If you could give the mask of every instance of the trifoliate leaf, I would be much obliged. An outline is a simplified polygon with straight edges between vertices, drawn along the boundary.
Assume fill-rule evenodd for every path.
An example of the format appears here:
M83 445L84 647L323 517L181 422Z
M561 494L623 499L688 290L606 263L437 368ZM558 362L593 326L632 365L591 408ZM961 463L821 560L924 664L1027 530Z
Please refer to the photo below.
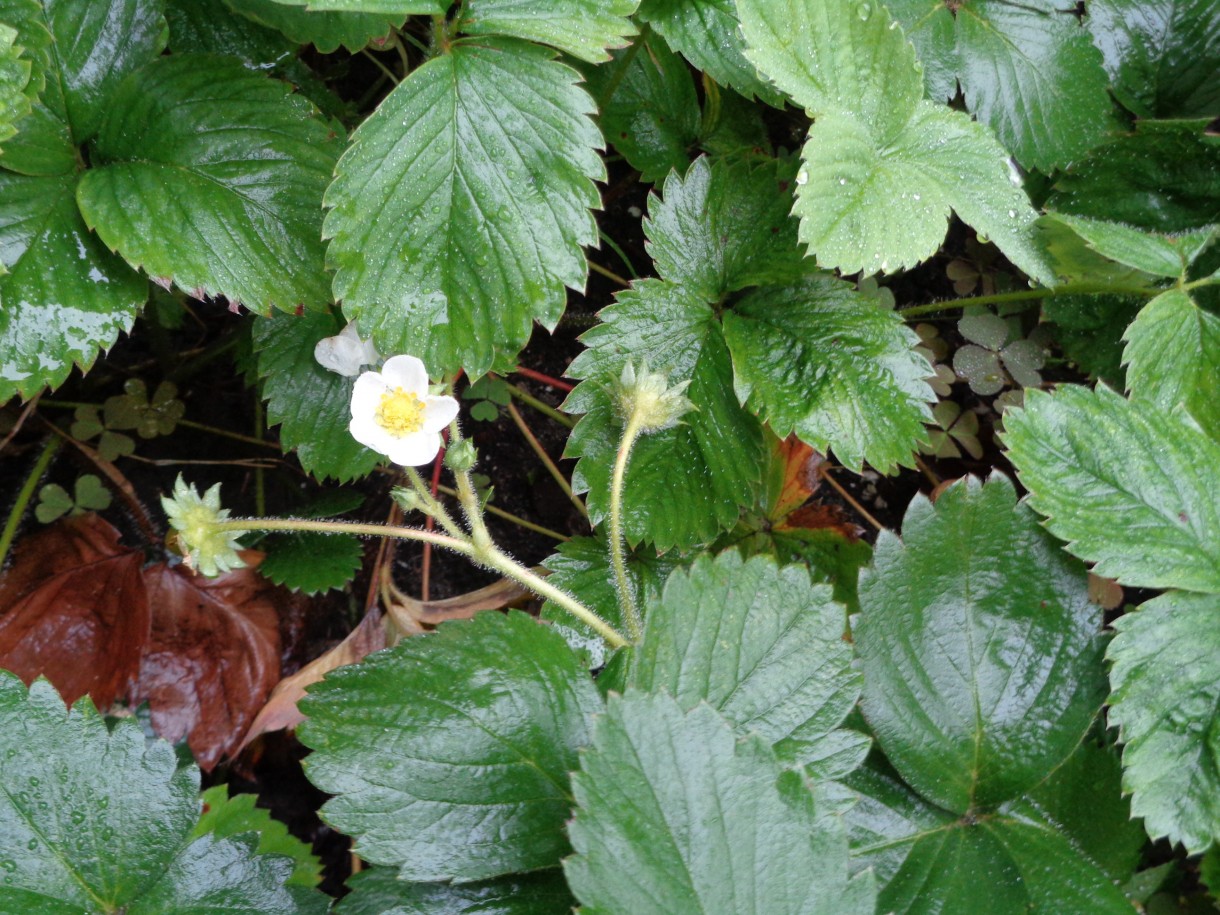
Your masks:
M1220 19L1211 0L1092 0L1087 9L1086 25L1101 53L1116 96L1122 104L1141 118L1213 118L1220 114Z
M649 241L645 244L660 276L709 302L718 302L726 293L755 285L790 282L810 273L813 265L806 259L797 239L797 221L789 216L795 164L780 160L767 160L753 167L746 159L712 160L700 156L683 176L671 174L664 183L663 197L651 199L644 229Z
M959 70L954 17L943 0L890 0L886 4L887 9L900 24L915 48L916 54L922 66L926 95L933 100L943 102L952 99L957 93L957 74Z
M45 387L61 385L75 364L85 370L92 365L99 351L111 347L121 331L129 330L147 295L147 282L101 244L84 223L74 200L76 176L25 177L0 169L0 229L6 237L1 259L8 272L0 276L0 403L18 394L27 399Z
M1045 219L1057 221L1069 227L1083 238L1092 249L1109 259L1156 276L1176 278L1183 275L1186 268L1216 237L1216 227L1212 226L1178 235L1165 235L1149 232L1124 224L1061 214L1052 214Z
M400 880L391 868L371 868L354 875L348 882L351 891L334 909L335 915L569 915L576 903L568 889L561 872L556 869L480 882L459 884L409 883Z
M782 97L755 69L745 56L745 44L740 33L737 10L733 0L641 0L639 17L661 35L671 47L718 84L734 89L748 99L758 98L777 106L782 103Z
M380 456L361 445L348 433L352 380L325 369L314 359L314 348L320 339L337 334L342 328L342 321L322 312L295 317L283 316L254 320L252 335L264 397L267 401L267 420L270 425L279 424L281 444L287 450L295 450L303 468L320 479L332 478L345 482L368 475L380 461Z
M577 854L564 862L569 884L589 915L630 912L634 915L700 915L707 912L807 913L811 915L873 915L877 892L869 872L849 881L847 847L838 817L817 815L812 794L798 773L782 770L772 751L756 736L737 742L727 722L706 705L687 713L667 694L647 695L632 691L623 697L612 697L572 780L579 806L569 829Z
M228 58L176 54L149 65L121 85L94 148L97 166L83 174L77 196L84 217L105 243L153 277L169 277L182 289L224 296L265 315L274 309L318 308L330 301L329 282L323 267L320 203L337 155L337 142L313 107L281 82L259 75Z
M723 317L725 338L733 355L737 396L755 408L779 437L794 434L823 453L831 448L842 465L858 471L865 461L886 474L899 465L912 465L915 446L925 435L924 424L932 418L928 404L936 398L925 379L933 372L925 357L913 350L919 339L894 312L881 309L839 280L818 276L798 285L762 289L742 299Z
M690 380L686 395L697 405L678 426L642 437L634 448L624 482L623 527L629 542L650 541L660 550L706 543L737 520L741 507L751 504L761 476L761 430L757 419L741 408L733 392L731 359L712 308L675 285L646 279L619 295L616 304L600 312L604 322L582 337L588 347L571 365L569 375L586 379L568 398L563 409L584 415L570 437L566 454L580 459L573 476L573 487L588 494L588 506L595 523L601 523L608 515L610 479L624 425L617 406L616 386L624 363L644 359L652 370L668 374L671 385Z
M577 766L577 749L587 743L588 721L602 705L595 686L561 637L525 614L484 612L467 621L444 623L434 633L403 640L395 648L331 673L300 705L308 720L298 733L314 751L306 765L312 782L335 797L323 807L322 815L337 828L358 838L354 850L369 862L398 866L402 880L472 880L554 866L569 847L563 830L571 808L567 773Z
M1046 3L1038 7L1008 3L1003 0L973 0L956 8L955 20L960 82L968 109L993 129L1000 142L1025 166L1046 172L1074 161L1103 138L1110 122L1111 104L1107 90L1108 82L1100 54L1075 16Z
M0 23L0 144L16 134L16 124L31 111L30 89L31 63L22 57L23 48L16 43L18 35L16 30Z
M49 484L42 487L39 491L39 501L35 508L35 515L40 524L49 524L56 519L70 511L74 508L74 502L72 498L64 488L58 484Z
M860 616L853 618L853 632L864 676L862 709L890 762L921 795L957 814L1009 800L1029 789L1072 753L1104 699L1100 611L1089 602L1086 571L1040 528L1032 511L1016 504L1015 486L998 474L984 485L971 476L945 489L935 505L918 495L903 520L902 539L884 530L875 545L873 567L860 576Z
M134 719L122 720L111 730L86 698L68 712L50 684L40 679L29 690L12 674L0 673L0 779L7 788L0 796L0 910L16 913L47 912L124 911L137 915L186 912L256 912L268 915L293 915L301 911L284 885L293 869L289 858L256 855L254 836L231 838L204 836L191 841L190 832L199 815L197 767L180 765L171 745L162 741L148 742Z
M590 62L597 62L609 59L605 49L623 47L637 31L630 18L641 0L551 0L545 4L529 0L466 0L457 28L464 34L487 36L503 35L526 39L548 45Z
M1127 382L1133 399L1146 400L1167 413L1181 404L1214 440L1220 441L1220 317L1202 309L1189 294L1179 289L1171 289L1148 303L1123 335L1127 343L1123 358L1127 368Z
M1113 665L1111 674L1110 723L1118 725L1123 746L1124 789L1132 793L1132 813L1143 817L1149 836L1182 843L1190 854L1200 852L1220 837L1220 775L1215 762L1220 742L1220 600L1214 595L1193 595L1174 591L1152 600L1115 621L1116 636L1107 653Z
M1129 402L1103 386L1092 392L1076 385L1061 386L1053 395L1038 391L1027 391L1024 409L1006 411L1004 440L1034 508L1046 517L1046 526L1078 556L1095 564L1095 573L1134 587L1173 587L1220 594L1220 490L1216 476L1220 461L1220 445L1189 423L1142 401Z
M202 792L203 812L191 833L192 838L208 835L224 837L250 832L258 834L257 854L274 854L287 856L295 862L294 870L285 885L315 887L322 881L321 864L308 845L291 834L283 823L273 818L267 810L255 806L256 796L252 794L238 794L230 797L228 785L220 784Z
M407 14L331 12L317 12L309 10L289 6L275 0L224 0L233 10L264 26L277 30L298 44L313 44L321 53L331 53L342 47L354 53L374 41L388 39L392 29L401 26Z
M872 866L882 887L877 910L902 915L955 915L983 910L990 915L1058 915L1065 912L1087 912L1091 915L1126 915L1132 907L1104 870L1084 855L1056 825L1004 809L984 816L956 816L923 800L890 774L863 768L844 779L859 795L859 800L845 812L854 857L860 864ZM1116 794L1109 803L1122 803Z
M577 73L553 60L551 51L517 40L492 38L454 42L449 51L413 71L357 130L327 193L326 235L332 239L327 258L337 269L335 292L365 333L373 332L379 352L418 354L434 372L452 372L461 366L473 378L486 372L498 357L513 359L530 334L534 319L552 328L565 306L565 288L582 289L588 271L582 246L596 243L596 228L588 210L599 204L593 180L604 178L604 168L596 153L601 137L589 117L593 102L577 83Z
M647 692L669 692L685 710L705 701L720 712L740 734L757 733L782 756L800 761L838 727L855 705L860 691L860 674L852 668L853 650L843 639L846 624L845 607L833 601L829 585L812 585L808 572L800 566L778 567L769 556L745 561L733 550L713 560L704 555L688 569L669 576L662 596L649 601L644 641L631 654L628 684Z
M356 537L348 535L332 535L315 532L299 532L269 537L259 545L268 554L259 567L259 573L276 584L311 595L343 587L349 583L360 568L363 555L363 545Z

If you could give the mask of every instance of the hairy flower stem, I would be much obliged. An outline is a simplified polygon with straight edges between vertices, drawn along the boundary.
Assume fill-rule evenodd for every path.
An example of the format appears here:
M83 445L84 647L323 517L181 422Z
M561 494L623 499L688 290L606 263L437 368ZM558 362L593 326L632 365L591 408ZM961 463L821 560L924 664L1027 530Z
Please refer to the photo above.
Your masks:
M617 454L612 477L609 512L609 529L610 551L620 605L629 635L633 643L638 643L642 636L642 624L632 585L627 573L625 553L626 549L625 538L622 528L622 494L625 474L632 449L642 430L642 412L638 409L633 411L627 422Z
M907 307L898 309L898 314L904 318L911 318L937 312L963 309L973 306L1004 304L1050 298L1065 295L1096 295L1109 294L1154 297L1163 293L1166 289L1126 285L1082 282L1065 284L1058 286L967 297Z
M50 438L47 442L26 479L9 514L0 537L0 568L2 568L23 516L33 496L38 484L47 470L61 443L57 438Z

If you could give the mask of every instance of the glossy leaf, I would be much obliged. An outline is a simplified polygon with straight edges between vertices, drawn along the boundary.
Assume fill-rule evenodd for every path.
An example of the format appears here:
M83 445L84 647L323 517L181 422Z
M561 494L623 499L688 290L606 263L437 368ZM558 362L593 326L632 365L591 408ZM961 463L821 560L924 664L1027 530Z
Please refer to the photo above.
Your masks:
M271 319L255 319L252 332L258 370L267 404L267 423L280 426L280 442L286 450L295 450L303 468L321 480L332 478L344 482L365 476L380 462L380 456L361 445L348 433L352 380L325 369L314 359L314 348L322 338L339 334L342 324L329 314L315 313L296 317L281 316Z
M843 282L820 276L799 285L766 288L742 298L724 317L724 334L733 357L737 396L759 412L778 436L793 433L822 452L832 449L840 464L859 471L865 461L885 474L912 462L916 443L923 439L935 395L925 380L933 371L925 358L913 349L919 338L894 312L882 309Z
M1061 386L1053 395L1028 390L1023 409L1006 411L1003 441L1024 485L1030 490L1029 503L1043 515L1051 532L1068 542L1068 550L1095 565L1095 573L1134 587L1174 587L1220 594L1220 488L1215 485L1216 468L1220 466L1220 444L1178 417L1165 414L1153 404L1128 401L1103 386L1092 392L1077 386Z
M785 757L799 759L819 755L812 748L832 734L855 705L860 689L860 674L852 668L852 646L843 639L846 621L844 606L833 601L829 585L812 585L808 571L799 566L778 567L771 558L757 557L746 562L732 550L713 560L704 555L688 569L669 576L662 596L649 602L644 642L632 652L628 684L649 693L668 692L686 710L704 701L720 712L739 733L756 733Z
M1142 118L1214 117L1220 114L1220 19L1211 0L1094 0L1089 4L1086 24L1103 56L1116 97L1131 111Z
M1123 224L1060 214L1053 214L1048 217L1069 227L1083 238L1092 249L1109 259L1156 276L1176 278L1183 275L1186 268L1216 238L1216 227L1210 227L1177 235L1164 235L1146 232Z
M277 30L298 44L313 44L321 53L331 53L342 47L352 52L358 51L370 44L388 41L392 29L403 25L406 14L315 11L316 5L311 3L308 10L289 6L276 0L224 0L233 10L264 26Z
M1220 318L1201 308L1189 294L1178 289L1171 289L1147 304L1124 334L1127 346L1124 352L1128 383L1133 399L1146 400L1167 413L1181 404L1213 440L1220 441L1220 335Z
M837 817L817 817L812 794L798 773L782 771L771 750L756 736L737 742L726 721L706 705L685 714L673 699L663 694L647 695L632 691L624 697L613 697L595 729L592 746L581 756L581 769L572 777L579 808L569 828L577 854L564 862L569 883L587 913L631 912L635 915L679 915L717 911L776 914L873 915L876 895L871 873L848 880L846 843Z
M1072 753L1105 698L1099 611L1088 600L1086 571L1041 530L1032 511L1017 504L1013 484L998 474L983 484L971 476L945 489L934 506L921 496L913 501L904 519L901 538L883 530L874 549L873 567L860 576L860 615L853 620L853 632L864 677L862 708L887 759L922 796L957 814L1020 796Z
M730 87L750 99L757 97L773 105L780 105L782 97L755 69L745 56L745 43L741 37L736 6L733 0L641 0L638 18L646 22L697 69L704 72L719 85Z
M1044 300L1043 313L1046 320L1052 323L1056 340L1068 358L1082 370L1115 386L1124 386L1125 373L1121 364L1123 346L1122 335L1148 300L1144 297L1107 295L1089 296L1074 296L1066 295Z
M596 151L602 140L589 117L593 100L577 85L577 73L551 59L554 52L516 40L491 38L456 42L449 51L413 71L359 127L327 193L326 235L332 239L327 258L337 269L334 290L364 332L374 334L380 352L416 354L437 374L463 367L472 378L485 373L499 357L511 361L529 336L535 319L552 328L565 306L565 288L582 289L588 271L582 246L595 243L597 233L589 212L600 201L592 181L606 175Z
M595 686L561 637L522 613L485 613L466 621L442 624L435 633L403 640L395 648L331 673L300 705L308 720L298 734L314 751L306 765L312 782L335 797L323 807L323 817L337 828L358 838L354 850L369 862L397 866L402 880L473 880L556 865L568 848L563 826L571 811L567 772L577 766L577 749L587 743L588 720L601 705Z
M258 833L257 853L282 855L293 859L295 866L285 885L315 887L322 879L321 864L309 845L292 835L283 823L273 818L266 809L255 806L256 796L252 794L237 794L230 796L228 784L219 784L202 792L203 812L191 833L192 839L209 834L224 838L247 832Z
M962 114L922 99L922 78L911 46L880 5L841 3L836 0L786 0L782 3L741 0L742 26L754 63L816 118L802 153L804 166L798 174L795 213L801 218L800 234L822 266L846 273L892 271L911 266L932 255L944 237L950 209L1000 248L1022 271L1049 284L1049 268L1032 239L1033 210L1021 189L1012 183L1005 151L987 129Z
M335 138L310 104L282 83L252 72L235 61L213 56L172 55L144 68L123 84L95 145L95 166L83 175L76 195L86 221L110 247L154 277L168 277L185 290L225 296L265 315L273 309L317 308L330 301L329 283L323 268L320 203L337 155Z
M351 535L331 535L314 532L300 532L271 538L259 545L268 555L258 568L261 574L274 583L310 595L344 587L354 578L361 565L363 554L363 543Z
M1097 144L1110 126L1110 103L1102 57L1075 16L1050 4L1022 5L996 0L973 0L958 7L955 21L960 81L968 109L991 127L1000 141L1024 166L1047 172L1071 162Z
M17 42L18 34L16 30L0 23L0 144L16 133L16 124L31 111L30 91L31 63L22 56L23 48Z
M957 74L959 70L957 55L955 18L943 0L889 0L886 6L915 48L917 57L922 65L926 94L930 99L942 102L950 100L957 94Z
M92 365L100 350L110 348L122 331L129 330L147 295L147 282L101 245L82 220L74 199L75 176L25 177L0 169L0 260L9 272L0 276L0 403L18 394L27 399L45 387L56 387L65 380L75 364L85 370Z
M546 3L538 3L533 0L466 0L458 26L463 34L488 36L503 35L525 39L552 46L582 60L596 62L609 59L605 49L625 46L636 29L630 18L641 0L552 0Z
M647 360L651 370L667 373L671 384L690 380L686 395L698 406L678 426L643 437L634 448L624 483L623 526L629 542L650 541L660 550L707 542L736 521L742 507L752 503L761 472L761 431L758 421L740 407L733 392L730 356L712 308L674 285L656 280L646 280L619 294L616 304L600 312L603 323L582 337L588 347L570 366L569 375L586 379L563 404L566 411L585 414L568 440L567 455L580 458L572 478L575 489L588 493L587 505L596 524L607 518L610 478L623 427L614 392L624 362Z
M41 680L28 690L12 675L0 673L0 779L10 789L0 794L0 866L5 872L0 888L0 910L16 913L121 910L136 915L211 911L289 915L301 911L283 884L293 870L289 858L255 855L255 837L221 838L206 835L191 842L189 834L199 815L197 769L180 764L167 742L148 742L134 720L121 721L111 730L86 699L67 712L51 685Z
M1220 836L1220 775L1215 764L1220 728L1217 706L1220 701L1220 600L1214 595L1193 595L1174 591L1152 600L1115 621L1116 636L1107 653L1113 665L1111 674L1110 723L1118 725L1123 744L1124 789L1132 793L1132 813L1143 817L1150 836L1182 843L1190 854L1202 851Z
M391 868L371 868L354 875L349 882L351 891L334 909L335 915L569 915L575 903L559 870L550 870L475 883L453 884L435 884L409 883L399 880Z
M1058 915L1065 912L1087 912L1091 915L1128 915L1132 906L1106 873L1081 852L1053 823L1003 810L982 817L959 817L927 802L890 775L864 768L848 776L847 783L859 793L859 800L845 812L854 857L862 865L872 865L882 886L877 910L902 915L972 915L984 904L987 915ZM1121 804L1117 794L1106 799L1112 806Z

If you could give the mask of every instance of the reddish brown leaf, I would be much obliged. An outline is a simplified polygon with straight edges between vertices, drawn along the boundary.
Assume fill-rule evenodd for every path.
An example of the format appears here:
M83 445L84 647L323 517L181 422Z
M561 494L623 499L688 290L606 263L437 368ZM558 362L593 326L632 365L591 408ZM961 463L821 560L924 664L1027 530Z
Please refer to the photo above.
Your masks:
M386 647L386 637L383 613L374 607L343 641L276 685L267 702L258 713L241 743L243 748L263 733L295 727L305 717L298 712L297 704L308 686L321 680L325 674L339 667L361 661L366 655Z
M850 542L854 542L860 539L864 532L863 528L853 522L841 507L831 504L813 504L804 506L791 513L777 529L799 528L832 530Z
M0 667L13 671L28 683L41 674L47 677L69 704L88 693L99 708L106 708L120 695L139 666L139 659L149 637L149 605L141 569L144 559L142 552L120 546L118 530L93 513L59 521L19 542L11 566L0 581Z
M273 587L253 570L262 554L247 551L242 554L249 566L209 580L180 566L172 569L162 565L151 567L145 573L152 616L151 639L131 691L133 701L150 700L153 729L172 742L185 737L202 769L211 770L224 755L236 747L279 676L279 637Z
M773 465L782 468L782 477L770 485L775 491L770 501L772 506L767 517L774 522L781 520L804 503L817 489L820 483L817 470L825 459L808 445L802 442L793 434L786 439L773 444Z

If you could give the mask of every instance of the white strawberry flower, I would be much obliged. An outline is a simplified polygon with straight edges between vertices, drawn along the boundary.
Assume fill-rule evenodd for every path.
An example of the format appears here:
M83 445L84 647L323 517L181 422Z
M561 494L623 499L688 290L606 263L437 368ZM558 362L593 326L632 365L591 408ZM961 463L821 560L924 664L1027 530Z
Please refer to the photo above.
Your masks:
M387 456L391 462L406 466L421 466L433 460L441 447L441 433L458 414L458 402L451 396L429 394L429 377L422 361L410 355L398 355L387 359L380 372L364 372L355 382L351 401L349 431L356 440L371 449Z
M359 374L363 366L376 364L380 357L371 339L367 340L360 337L355 322L349 322L340 334L322 339L316 344L314 354L316 361L325 368L346 377L352 377Z

